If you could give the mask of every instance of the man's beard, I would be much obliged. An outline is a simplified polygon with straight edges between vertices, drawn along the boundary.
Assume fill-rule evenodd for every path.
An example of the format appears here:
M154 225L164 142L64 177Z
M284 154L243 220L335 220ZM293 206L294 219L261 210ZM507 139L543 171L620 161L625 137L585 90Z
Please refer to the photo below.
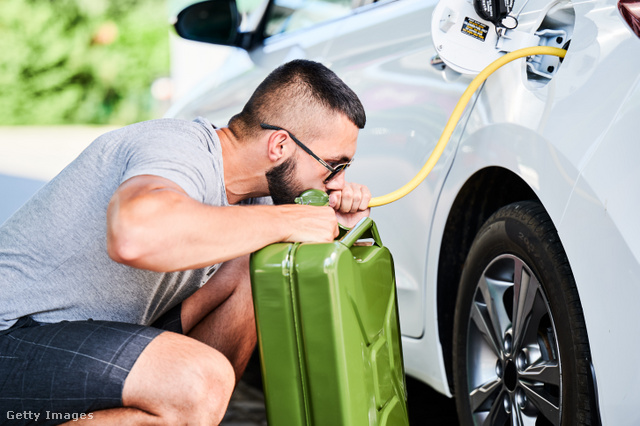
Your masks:
M296 197L304 190L295 180L296 162L291 158L290 158L278 166L275 166L265 173L270 194L273 200L274 204L278 205L285 204L293 204Z

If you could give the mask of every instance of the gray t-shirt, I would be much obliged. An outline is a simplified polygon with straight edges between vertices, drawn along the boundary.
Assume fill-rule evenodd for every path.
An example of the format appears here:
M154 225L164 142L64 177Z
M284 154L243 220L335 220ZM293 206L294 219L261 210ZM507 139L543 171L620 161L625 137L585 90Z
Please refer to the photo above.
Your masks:
M0 330L10 327L22 316L31 315L36 321L47 322L89 319L119 321L147 325L202 286L215 270L215 266L192 271L161 273L133 268L116 262L109 258L106 248L106 210L111 197L120 184L133 176L147 174L162 176L175 182L196 200L209 205L228 206L224 182L220 142L210 122L200 118L192 122L172 119L154 120L131 125L101 136L0 227Z

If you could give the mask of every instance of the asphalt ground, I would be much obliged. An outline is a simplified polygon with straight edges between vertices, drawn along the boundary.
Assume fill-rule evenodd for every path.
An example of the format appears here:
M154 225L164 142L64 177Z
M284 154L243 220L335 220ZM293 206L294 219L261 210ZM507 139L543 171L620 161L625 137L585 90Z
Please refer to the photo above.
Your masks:
M227 411L221 425L232 426L266 426L267 424L264 397L262 390L253 386L248 385L245 381L241 381L236 388L232 397Z
M0 224L4 221L44 184L58 173L70 162L92 141L98 136L116 127L101 126L17 126L15 127L0 127ZM254 357L245 375L235 390L222 424L226 426L267 426L264 398L257 359ZM441 395L417 380L407 378L408 402L411 425L447 426L458 424L453 400Z
M231 399L228 410L221 425L226 426L263 426L267 425L265 405L257 353L254 353L245 374L236 389ZM458 422L454 400L447 397L437 392L425 384L408 376L406 381L407 387L409 418L411 426L456 426ZM276 426L290 426L288 425L272 425Z
M453 426L458 424L454 401L438 393L424 384L414 379L407 378L408 396L408 406L411 426ZM228 410L221 425L226 426L267 426L264 395L261 389L241 381L235 391L230 402Z

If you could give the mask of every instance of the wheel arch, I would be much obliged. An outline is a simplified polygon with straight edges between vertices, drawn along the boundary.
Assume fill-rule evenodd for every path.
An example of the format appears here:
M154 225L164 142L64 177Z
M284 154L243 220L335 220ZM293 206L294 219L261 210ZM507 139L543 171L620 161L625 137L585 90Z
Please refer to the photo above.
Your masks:
M467 180L458 193L448 215L439 252L437 287L437 304L438 330L449 387L454 394L452 355L454 311L462 269L475 235L486 220L498 209L513 202L525 200L539 200L535 193L527 183L510 170L500 167L489 167L478 171Z
M516 201L534 200L542 204L535 192L524 180L512 171L502 167L494 166L479 170L469 177L457 194L448 214L439 250L437 285L437 305L438 331L449 389L455 396L455 388L453 380L453 326L455 305L463 266L475 236L481 227L492 214L501 208ZM601 425L601 418L597 393L597 383L591 357L589 353L590 374L587 378L591 396L591 425Z

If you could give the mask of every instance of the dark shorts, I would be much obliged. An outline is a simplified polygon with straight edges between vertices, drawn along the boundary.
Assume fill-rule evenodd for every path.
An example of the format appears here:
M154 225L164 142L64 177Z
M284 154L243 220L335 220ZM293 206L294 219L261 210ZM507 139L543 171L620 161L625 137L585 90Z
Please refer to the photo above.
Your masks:
M141 353L152 340L164 331L182 332L180 317L180 304L164 315L150 327L124 323L101 321L65 321L53 324L39 323L28 317L22 318L8 330L0 331L0 424L14 425L33 424L54 425L78 418L86 418L95 411L122 406L122 393L125 379Z

